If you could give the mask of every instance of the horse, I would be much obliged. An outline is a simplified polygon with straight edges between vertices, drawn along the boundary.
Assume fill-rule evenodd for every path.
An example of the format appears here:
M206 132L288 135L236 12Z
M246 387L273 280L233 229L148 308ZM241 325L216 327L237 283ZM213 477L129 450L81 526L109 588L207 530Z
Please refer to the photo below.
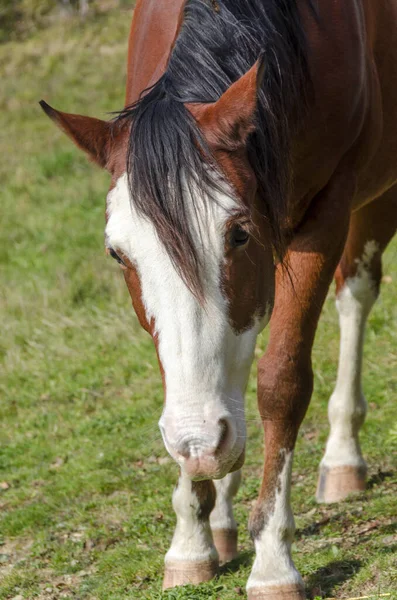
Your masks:
M106 208L105 246L120 265L140 324L153 337L166 398L159 424L166 449L180 467L180 478L172 497L178 523L165 560L164 588L207 581L217 573L218 564L237 556L237 528L231 505L240 481L246 443L244 395L258 333L270 320L270 340L258 367L258 406L264 429L265 457L262 486L248 523L256 554L247 585L248 600L302 600L305 596L303 581L290 556L295 523L290 504L291 472L296 437L309 404L313 386L311 351L321 310L330 285L335 277L341 337L337 382L329 404L330 432L320 469L316 500L330 504L365 488L366 464L359 445L359 431L367 414L361 379L365 322L380 290L382 254L397 227L397 89L394 85L397 59L397 0L137 0L129 40L125 108L108 121L60 112L41 101L42 109L91 159L112 175Z

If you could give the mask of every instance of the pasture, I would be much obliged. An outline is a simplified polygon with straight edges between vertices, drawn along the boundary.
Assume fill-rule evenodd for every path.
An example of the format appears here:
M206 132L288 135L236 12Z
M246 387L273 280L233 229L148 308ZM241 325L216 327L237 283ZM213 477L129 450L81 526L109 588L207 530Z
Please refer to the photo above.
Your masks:
M130 11L113 11L82 22L71 19L36 32L22 42L11 41L0 44L0 174L1 178L0 261L0 599L107 599L233 600L246 597L244 587L254 554L246 529L248 514L259 487L262 465L262 432L255 399L255 366L250 381L247 399L249 442L243 482L236 501L241 553L237 560L222 568L219 578L208 584L161 593L163 558L171 540L174 524L171 495L178 471L166 454L157 426L162 404L161 382L152 341L137 323L120 270L103 250L104 206L109 177L87 161L41 112L38 102L42 97L58 109L101 117L123 106L126 56ZM327 403L335 381L339 341L333 290L326 301L314 349L315 392L310 409L302 427L295 455L292 491L297 531L293 557L306 582L309 598L345 598L360 597L397 599L397 239L385 253L383 292L369 320L364 360L364 388L370 409L361 437L363 452L370 466L368 491L339 505L318 506L314 498L318 468L327 435ZM266 331L258 341L258 356L266 346Z

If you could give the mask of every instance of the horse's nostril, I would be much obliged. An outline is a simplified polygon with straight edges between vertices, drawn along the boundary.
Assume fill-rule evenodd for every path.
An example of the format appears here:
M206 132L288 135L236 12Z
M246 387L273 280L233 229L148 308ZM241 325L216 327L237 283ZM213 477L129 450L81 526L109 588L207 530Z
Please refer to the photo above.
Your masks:
M221 452L223 448L226 444L229 433L229 425L227 420L225 419L220 419L219 422L220 431L218 443L216 450L216 454L217 453Z
M178 454L185 458L185 459L189 459L191 452L191 450L189 444L189 443L184 442L178 449Z
M164 427L162 430L163 438L167 448L172 456L177 460L188 461L199 461L203 459L218 461L224 459L231 451L235 443L235 437L233 423L226 415L219 419L214 418L213 420L201 421L199 426L194 427L195 423L189 423L189 430L185 423L185 428L171 430L166 432Z

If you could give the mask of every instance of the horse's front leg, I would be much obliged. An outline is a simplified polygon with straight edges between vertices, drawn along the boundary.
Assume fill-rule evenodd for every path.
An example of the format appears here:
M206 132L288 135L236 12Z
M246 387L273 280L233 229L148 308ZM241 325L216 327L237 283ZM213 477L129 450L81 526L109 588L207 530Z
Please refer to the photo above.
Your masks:
M291 473L294 443L298 427L293 421L288 419L277 421L273 421L266 419L264 423L266 447L266 456L263 482L257 503L250 517L249 528L255 545L256 555L252 571L249 578L247 587L249 600L259 599L276 600L301 600L305 598L304 587L302 580L291 558L291 546L295 530L294 519L290 504Z
M294 448L299 427L309 402L312 388L312 376L310 365L293 357L288 350L284 350L284 359L281 352L273 353L272 346L260 362L258 376L258 396L265 437L265 462L263 479L258 501L250 517L249 528L255 545L256 557L247 587L249 600L259 599L276 600L300 600L305 598L303 582L291 559L291 546L295 530L294 519L290 504L291 473Z
M218 554L213 541L209 520L210 514L215 505L216 492L212 480L193 482L182 472L173 494L173 506L177 518L177 522L171 546L165 557L165 571L163 585L163 589L189 584L197 584L211 579L217 572L219 563Z
M279 268L276 283L276 301L270 325L270 339L266 353L259 363L258 374L258 403L265 433L265 462L263 480L257 503L250 517L250 532L255 544L256 556L247 587L249 600L300 600L305 598L304 584L291 558L291 548L294 532L294 519L290 504L291 472L294 448L299 428L307 409L312 392L313 380L311 361L311 350L318 320L324 300L342 251L347 232L349 215L345 208L350 204L346 192L350 187L341 179L333 184L318 197L306 217L305 222L291 244L288 257L289 275Z
M237 524L234 518L232 501L238 490L241 480L241 471L238 470L217 481L209 481L193 482L182 473L173 494L173 505L177 518L177 523L170 549L165 557L165 573L163 585L164 589L191 583L196 584L210 580L217 573L219 564L230 561L237 556Z
M234 517L233 508L233 498L237 494L241 481L241 470L237 470L222 479L214 481L216 492L216 504L210 516L210 523L215 545L218 552L220 564L222 564L230 561L237 557L238 552L237 547L237 539L238 535L237 528L237 524Z

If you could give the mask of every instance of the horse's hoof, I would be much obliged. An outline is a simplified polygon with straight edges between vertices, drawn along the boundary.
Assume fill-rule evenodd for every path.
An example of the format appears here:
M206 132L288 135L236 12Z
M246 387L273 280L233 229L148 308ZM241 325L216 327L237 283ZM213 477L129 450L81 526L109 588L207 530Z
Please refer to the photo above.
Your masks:
M216 547L219 556L219 560L220 564L223 564L229 562L237 557L238 555L237 545L238 533L236 529L216 529L212 531L215 548Z
M304 588L298 584L294 584L290 585L271 586L261 587L255 587L248 590L248 594L247 596L248 600L305 600L306 596Z
M194 562L190 561L174 561L166 562L163 583L163 589L166 589L191 584L196 585L211 580L218 572L219 564L217 560L210 559L206 561L200 561Z
M330 467L322 466L320 469L316 498L319 503L333 503L341 501L347 498L350 494L360 492L366 489L366 470L365 466L358 467L352 466L346 466Z

